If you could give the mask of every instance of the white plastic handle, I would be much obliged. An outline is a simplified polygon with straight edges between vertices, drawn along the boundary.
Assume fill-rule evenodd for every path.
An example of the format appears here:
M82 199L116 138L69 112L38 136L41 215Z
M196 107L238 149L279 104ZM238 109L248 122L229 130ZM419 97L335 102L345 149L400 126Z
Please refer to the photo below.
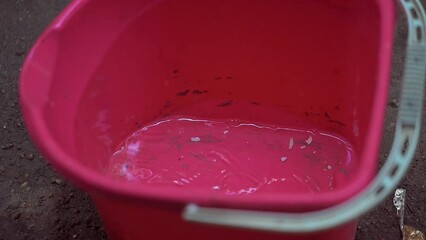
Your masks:
M397 121L394 141L386 162L372 183L364 190L349 200L333 207L318 211L301 213L278 213L259 211L237 210L201 207L190 203L183 212L183 218L189 221L235 227L290 233L306 233L330 229L355 219L367 212L385 199L395 188L405 175L408 169L415 152L420 133L424 93L426 61L426 47L425 32L426 20L425 13L421 4L418 0L400 0L401 5L405 11L408 21L409 29L405 67L400 106Z

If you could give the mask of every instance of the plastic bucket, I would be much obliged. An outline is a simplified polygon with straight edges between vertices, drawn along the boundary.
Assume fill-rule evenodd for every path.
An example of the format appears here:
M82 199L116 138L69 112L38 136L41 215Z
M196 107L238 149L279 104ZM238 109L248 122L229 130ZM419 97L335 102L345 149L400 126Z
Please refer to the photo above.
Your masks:
M239 239L354 239L356 227L356 217L373 206L376 202L365 203L350 216L343 215L332 224L325 220L304 221L301 213L317 211L341 204L362 193L376 175L377 159L388 89L394 26L394 6L392 1L384 0L341 1L337 0L265 1L120 1L74 0L42 35L28 56L23 68L20 85L21 104L28 129L41 152L62 174L91 194L111 239L129 239L181 237L187 239L216 239L221 237ZM242 119L247 122L260 122L278 127L322 132L323 136L342 137L352 152L351 168L342 168L337 155L331 155L338 147L325 150L321 161L328 156L331 160L319 169L305 163L291 163L289 157L297 158L293 151L280 158L289 167L281 171L293 178L283 190L252 194L224 194L200 188L189 189L153 184L133 184L108 175L109 162L117 147L131 134L145 126L175 116L189 116L199 119ZM405 167L400 167L389 185L374 185L375 193L364 199L382 199L403 175ZM312 177L326 176L333 179L333 186L297 185L311 179L302 170L311 171ZM291 143L300 151L315 141L306 135L304 142ZM401 108L415 104L415 110L421 109L421 102L402 99ZM413 134L408 156L403 154L404 159L411 159L417 136ZM170 151L157 160L169 163L169 156L178 153ZM235 226L230 228L194 223L190 221ZM264 166L265 162L259 161L252 168ZM295 228L288 227L286 221L293 221ZM266 218L255 222L256 216ZM418 129L417 119L412 127ZM288 215L278 215L284 212L293 212ZM281 216L289 217L278 221Z

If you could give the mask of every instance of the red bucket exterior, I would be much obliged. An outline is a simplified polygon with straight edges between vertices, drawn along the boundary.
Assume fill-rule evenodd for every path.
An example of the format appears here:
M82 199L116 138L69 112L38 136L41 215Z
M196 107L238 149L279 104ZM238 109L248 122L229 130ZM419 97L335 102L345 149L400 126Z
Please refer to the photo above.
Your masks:
M60 172L92 195L111 239L139 239L145 237L166 238L171 236L176 237L214 239L221 237L258 239L354 239L356 221L325 232L307 235L293 235L222 228L185 222L180 215L186 203L195 203L205 206L299 212L320 209L343 202L364 188L376 173L378 152L387 97L395 21L393 1L383 0L342 1L338 0L262 1L179 1L175 0L149 1L74 0L41 36L28 56L23 68L20 85L21 104L27 126L36 144L44 155ZM182 108L197 102L224 98L231 92L236 99L278 106L280 110L310 121L317 127L343 136L351 142L359 158L359 167L353 180L343 188L318 194L266 195L252 197L236 196L232 198L212 199L207 195L164 190L155 187L137 188L109 178L101 172L116 145L137 127L171 113L164 110L160 111L171 95L181 90L196 87L212 89L211 94L199 95L173 101L175 108ZM108 143L98 141L104 130L94 127L105 109L113 114L108 114ZM197 113L201 117L218 117L206 109ZM221 117L247 117L243 111ZM252 120L270 122L267 116L261 116ZM218 84L218 79L233 80ZM93 90L90 95L85 94L88 88ZM310 115L305 112L328 113ZM82 150L82 146L91 146Z

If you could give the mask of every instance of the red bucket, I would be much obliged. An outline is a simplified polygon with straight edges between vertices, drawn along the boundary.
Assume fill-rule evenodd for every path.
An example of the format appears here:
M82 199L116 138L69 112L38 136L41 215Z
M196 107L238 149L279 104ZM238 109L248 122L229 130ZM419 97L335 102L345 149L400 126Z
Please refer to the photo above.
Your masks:
M25 120L35 142L46 158L64 175L91 194L111 239L173 238L196 239L354 239L356 220L334 228L314 233L288 234L246 230L198 224L183 220L181 214L186 205L192 203L200 206L279 212L304 212L323 209L346 201L366 187L377 172L377 158L387 97L395 21L393 1L373 0L223 1L150 1L74 0L41 36L26 60L21 77L20 93Z

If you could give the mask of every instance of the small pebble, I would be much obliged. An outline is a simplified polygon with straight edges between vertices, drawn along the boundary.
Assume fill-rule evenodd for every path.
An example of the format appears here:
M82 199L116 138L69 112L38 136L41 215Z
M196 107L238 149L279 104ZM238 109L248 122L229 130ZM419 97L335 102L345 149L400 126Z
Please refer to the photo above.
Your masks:
M406 225L404 225L403 228L403 239L406 240L425 240L426 238L424 234L420 231L416 229L413 227Z
M21 47L20 47L16 50L15 54L18 56L20 56L24 54L25 53L25 49Z
M394 108L398 108L400 104L399 101L400 100L394 99L389 103L389 107L390 106Z
M304 145L299 148L302 149L306 148L306 146Z
M27 186L28 184L28 182L26 181L22 183L21 186L22 188Z
M305 141L309 146L312 142L312 136L308 136L310 137L306 140Z
M52 184L56 183L57 184L61 184L62 180L61 182L61 179L57 178L53 179L52 180Z
M27 160L33 160L34 158L34 154L29 154L26 156Z
M281 161L283 162L287 160L287 157L283 157L285 156L281 157Z
M191 142L198 142L202 140L198 137L191 137Z
M28 193L31 189L31 187L27 187L26 190Z
M330 170L332 169L332 166L331 165L327 165L327 169Z
M7 150L13 148L14 146L15 145L10 143L2 146L0 147L4 150Z
M16 220L19 219L19 218L21 214L17 212L13 214L12 217L12 218Z
M289 149L291 150L293 148L294 142L293 137L291 137L289 141Z
M51 192L49 192L48 197L51 198L53 197L53 193Z

